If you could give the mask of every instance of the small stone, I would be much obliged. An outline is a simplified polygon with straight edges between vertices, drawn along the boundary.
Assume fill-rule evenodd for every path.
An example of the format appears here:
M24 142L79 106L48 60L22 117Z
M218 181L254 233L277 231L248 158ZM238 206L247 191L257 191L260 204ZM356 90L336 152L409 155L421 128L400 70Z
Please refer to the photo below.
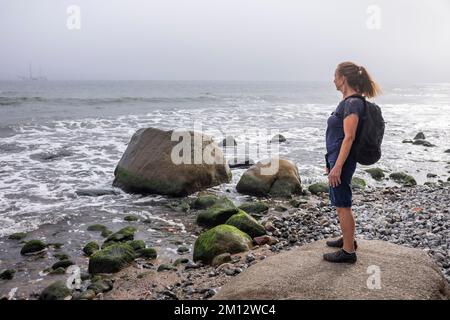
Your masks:
M175 266L177 266L181 264L185 264L189 262L190 260L187 258L180 258L176 260L175 261L173 264Z
M224 253L214 257L211 263L212 266L216 267L228 262L232 261L230 253Z
M139 217L135 215L128 215L124 217L124 221L132 222L140 220L139 219Z
M8 239L13 240L20 240L24 239L27 235L26 233L19 232L21 233L14 233L8 236Z
M4 270L0 275L0 279L7 280L12 280L16 272L15 270L11 269L6 269L8 270Z
M245 258L246 263L249 263L256 260L255 256L253 254L249 254L247 255L246 256L246 260Z
M157 272L168 271L172 270L176 270L178 269L173 266L166 264L162 264L157 268Z
M24 246L22 247L21 252L22 255L30 254L39 252L45 249L46 249L46 244L40 240L31 240L27 242L26 242Z
M70 266L76 264L73 261L69 260L62 260L60 261L59 261L54 264L53 263L52 269L55 270L59 268L61 268L65 269Z
M187 252L189 252L189 248L188 248L185 246L180 246L177 250L177 251L179 254L183 254Z
M212 289L208 289L204 294L204 299L207 299L212 297L216 294L216 290Z

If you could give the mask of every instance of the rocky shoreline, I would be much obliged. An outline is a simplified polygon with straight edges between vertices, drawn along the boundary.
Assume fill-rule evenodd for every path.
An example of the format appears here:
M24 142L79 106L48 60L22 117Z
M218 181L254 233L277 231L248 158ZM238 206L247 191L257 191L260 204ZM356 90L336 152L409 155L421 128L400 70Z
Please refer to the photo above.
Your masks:
M329 204L328 183L318 182L303 187L297 166L291 160L275 157L259 161L243 173L236 185L229 185L225 190L219 185L231 182L232 174L216 144L211 141L215 156L221 159L218 163L175 166L168 156L174 145L170 137L172 132L149 128L137 130L116 169L114 184L127 192L142 194L162 194L168 217L178 216L177 222L165 220L168 225L160 226L161 215L138 209L134 214L125 214L107 226L94 219L74 230L68 225L38 237L33 234L19 233L10 235L7 240L13 249L7 255L20 254L21 259L12 269L0 270L0 286L13 279L17 271L21 280L10 282L27 289L9 286L7 295L2 287L1 298L10 299L209 299L230 279L266 258L302 245L321 240L340 236L339 223L334 209ZM400 245L422 249L434 259L448 282L450 282L450 261L449 257L450 213L447 206L450 195L450 178L446 182L433 175L435 181L418 185L414 177L403 172L373 168L363 170L378 182L388 181L395 186L369 187L361 176L355 176L352 181L353 207L356 218L356 235L361 239L386 241ZM162 230L160 237L174 236L174 247L160 247L161 239L148 239L149 232ZM81 194L93 196L106 194L101 190L82 190ZM66 233L71 244L66 248L61 233ZM230 189L235 187L240 197L233 197ZM186 137L196 136L195 132L186 132ZM71 253L62 251L70 246Z
M340 237L340 231L335 210L329 206L328 194L309 188L315 192L307 192L289 199L281 200L254 198L249 203L260 203L269 207L266 212L251 214L258 218L259 223L265 227L267 234L259 238L259 243L248 251L234 254L227 254L214 266L192 261L193 243L180 244L178 254L180 258L168 260L158 256L152 248L146 248L153 254L135 259L129 266L114 274L87 274L87 266L81 265L81 290L71 294L71 299L208 299L214 296L222 286L239 273L268 257L304 244L327 238ZM437 182L425 185L385 187L381 188L355 188L353 209L356 217L357 238L372 240L383 240L393 243L421 249L429 253L439 266L446 279L450 284L450 260L449 256L450 214L447 204L450 197L450 182ZM69 257L60 254L58 262L49 271L49 277L60 275L64 279L68 277L65 272L70 265L74 264ZM198 210L192 209L187 214L190 222L186 222L186 230L198 236L204 230L195 223ZM30 296L4 297L3 298L33 299L46 297L42 292L32 292ZM109 233L107 239L117 239L122 237L121 233L128 235L129 228L121 232ZM7 270L2 273L2 282L14 276L15 270ZM135 240L128 243L141 251L146 244ZM42 243L29 243L22 248L38 246L32 250L44 250ZM129 215L125 220L135 223L147 223ZM57 250L58 244L50 244L53 250ZM15 235L17 241L21 235ZM89 245L84 248L89 251Z
M328 198L326 194L301 198L296 201L277 203L262 220L272 231L267 234L277 243L256 246L248 252L231 255L231 261L216 267L194 263L190 261L185 264L179 264L174 270L157 271L157 265L150 266L150 270L136 264L124 270L114 276L114 289L95 298L100 299L208 299L215 295L219 289L233 277L246 269L268 257L304 244L327 238L335 237L340 235L336 214L328 205ZM357 238L372 240L376 239L421 249L428 253L438 264L447 281L450 283L450 260L449 256L450 212L446 204L450 196L450 187L448 183L438 183L434 185L410 187L391 187L368 190L356 190L354 194L354 204L353 209L356 216L357 230Z

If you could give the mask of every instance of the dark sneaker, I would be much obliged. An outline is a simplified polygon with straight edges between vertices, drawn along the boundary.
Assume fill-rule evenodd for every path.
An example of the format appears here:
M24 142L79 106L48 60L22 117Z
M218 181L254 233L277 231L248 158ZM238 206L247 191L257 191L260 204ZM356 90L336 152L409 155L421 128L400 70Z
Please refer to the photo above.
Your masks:
M348 253L342 249L339 249L341 250L335 252L329 253L323 255L324 260L335 263L354 263L357 261L357 257L355 252L351 253Z
M342 248L343 246L343 239L342 237L336 240L334 240L328 241L326 242L327 246L331 247L335 247ZM354 244L354 249L357 250L357 243L355 239Z

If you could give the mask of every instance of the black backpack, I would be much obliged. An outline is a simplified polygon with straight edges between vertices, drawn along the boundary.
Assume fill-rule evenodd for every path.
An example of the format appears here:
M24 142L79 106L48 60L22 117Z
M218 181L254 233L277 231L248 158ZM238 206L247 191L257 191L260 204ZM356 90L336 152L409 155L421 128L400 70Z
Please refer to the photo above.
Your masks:
M381 157L381 146L385 129L385 124L380 107L374 103L367 101L362 95L353 95L346 98L355 97L362 99L364 102L364 110L362 118L359 121L356 136L351 148L350 155L357 162L363 165L371 165L377 162Z

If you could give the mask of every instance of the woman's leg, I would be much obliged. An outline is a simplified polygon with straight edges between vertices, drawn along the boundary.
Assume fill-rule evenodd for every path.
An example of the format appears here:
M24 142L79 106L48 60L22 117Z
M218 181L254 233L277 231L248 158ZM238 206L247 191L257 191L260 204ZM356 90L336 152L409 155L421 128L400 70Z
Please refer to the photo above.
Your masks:
M343 236L343 249L347 252L352 252L355 250L354 245L355 225L355 221L351 207L347 208L343 207L339 207L336 209L339 218L341 229Z

